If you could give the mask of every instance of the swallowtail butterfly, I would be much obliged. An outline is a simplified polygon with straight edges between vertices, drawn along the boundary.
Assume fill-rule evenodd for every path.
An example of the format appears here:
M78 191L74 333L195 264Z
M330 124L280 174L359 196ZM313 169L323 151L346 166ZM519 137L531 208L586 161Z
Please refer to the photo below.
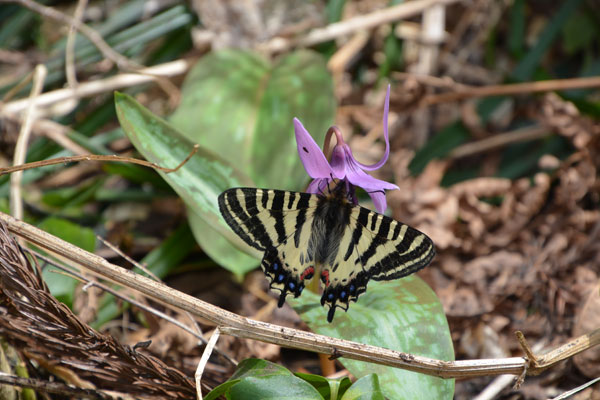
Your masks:
M271 289L281 292L277 306L282 307L288 294L298 297L308 282L316 275L323 284L321 304L330 307L326 319L331 322L337 307L347 311L350 301L357 301L358 296L366 291L369 279L380 281L400 278L415 272L429 264L435 253L434 245L430 238L414 228L352 203L345 191L345 185L340 183L327 194L314 194L255 188L235 188L224 191L218 198L219 208L225 220L235 233L249 245L265 253L260 266L269 280Z

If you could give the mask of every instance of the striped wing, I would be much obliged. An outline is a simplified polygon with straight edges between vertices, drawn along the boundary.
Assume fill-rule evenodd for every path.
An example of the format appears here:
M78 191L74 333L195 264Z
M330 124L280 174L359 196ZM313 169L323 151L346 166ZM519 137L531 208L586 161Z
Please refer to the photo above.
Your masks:
M234 188L223 192L218 199L220 211L228 225L249 245L265 252L261 264L261 268L269 280L271 288L280 292L278 306L282 306L288 293L298 297L308 282L314 276L314 265L312 255L308 254L307 246L311 233L311 223L317 203L318 196L306 193L250 188Z
M331 323L336 307L347 310L351 301L356 301L359 295L365 292L369 279L380 280L389 280L401 278L415 272L429 264L435 254L435 250L432 240L421 232L395 220L362 207L358 206L352 208L349 226L341 240L338 253L333 267L329 266L325 269L329 284L325 288L320 303L329 307L328 319Z
M433 243L426 235L406 225L385 216L336 198L287 191L247 188L234 188L223 192L218 199L220 211L228 225L248 244L264 252L261 267L269 280L271 288L280 292L278 306L282 306L288 293L299 296L308 281L318 273L324 287L320 304L329 306L327 318L330 323L333 319L336 308L347 310L351 301L356 301L359 295L365 292L369 279L388 280L404 277L426 266L435 254ZM331 230L327 228L329 217L319 217L324 209L330 209L346 226L337 225L340 229ZM333 235L333 231L342 233Z

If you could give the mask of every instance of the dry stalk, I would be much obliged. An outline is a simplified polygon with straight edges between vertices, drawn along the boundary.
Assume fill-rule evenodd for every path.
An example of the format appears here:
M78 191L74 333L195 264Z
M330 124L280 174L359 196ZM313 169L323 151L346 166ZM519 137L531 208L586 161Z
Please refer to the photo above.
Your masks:
M17 165L12 167L0 168L0 176L15 172L20 172L24 170L47 166L71 162L88 161L120 162L124 162L141 165L147 167L154 168L167 173L175 172L183 166L199 149L199 145L196 144L186 158L178 165L174 168L168 168L162 167L154 163L143 160L114 155L96 155L90 154L75 156L70 156L38 161L25 164Z
M522 83L499 85L492 85L477 87L461 85L459 90L452 92L424 96L419 105L421 107L426 107L437 104L452 102L468 99L494 96L515 95L562 90L600 87L600 77L595 76L593 77L576 78L526 82Z
M22 164L25 160L33 123L36 118L36 111L37 105L36 100L42 91L47 72L45 65L40 64L36 66L33 79L33 83L29 99L30 101L23 119L13 158L13 164ZM11 214L21 219L23 215L23 203L21 195L21 189L22 171L11 176L10 185L10 202Z
M3 221L11 232L42 248L75 262L95 274L117 283L138 291L155 300L187 311L216 325L221 333L243 338L254 339L287 347L300 349L396 367L445 378L484 376L507 374L519 375L527 368L529 374L534 374L564 359L600 343L600 329L576 339L537 359L544 361L538 365L531 365L524 357L452 361L443 361L316 334L257 321L232 313L188 295L172 289L162 284L112 264L97 255L90 253L13 217L0 212L0 221Z
M48 109L53 105L67 100L78 99L105 93L111 92L115 90L136 85L155 81L161 77L169 77L185 73L192 64L189 60L181 59L178 60L142 69L135 73L126 73L120 74L104 79L81 83L75 88L65 88L47 92L37 97L36 104L41 109ZM30 99L21 99L3 104L0 108L0 117L8 116L20 113L25 110L30 102Z
M298 38L289 40L284 38L278 37L271 39L263 48L270 52L279 52L287 50L294 47L308 47L344 36L350 35L358 31L371 29L384 24L408 18L417 15L430 8L439 5L447 5L461 1L463 0L415 0L379 10L335 23L330 24L322 28L315 29Z

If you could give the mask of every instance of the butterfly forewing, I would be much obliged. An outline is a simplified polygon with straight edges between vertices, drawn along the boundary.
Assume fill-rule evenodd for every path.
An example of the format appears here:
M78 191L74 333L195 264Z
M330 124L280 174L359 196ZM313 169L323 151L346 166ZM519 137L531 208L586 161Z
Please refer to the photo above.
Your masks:
M279 306L282 306L288 292L298 297L307 282L317 273L324 287L321 302L329 307L327 318L330 323L337 307L347 310L351 301L356 301L359 295L365 292L369 279L380 280L396 279L410 274L426 266L435 254L433 243L426 235L406 225L380 214L350 203L342 193L335 191L326 196L268 189L238 188L225 191L219 197L219 206L224 219L239 236L249 245L265 252L261 265L270 282L270 287L280 292Z

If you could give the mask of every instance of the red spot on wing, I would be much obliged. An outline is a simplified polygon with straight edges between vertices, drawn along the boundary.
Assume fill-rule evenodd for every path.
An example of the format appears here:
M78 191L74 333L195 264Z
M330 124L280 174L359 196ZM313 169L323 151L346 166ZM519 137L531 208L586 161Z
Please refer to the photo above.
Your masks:
M323 270L321 273L321 279L322 281L325 285L327 288L330 284L329 275L329 271L327 270Z
M308 279L312 278L312 276L314 273L314 268L313 266L309 266L311 267L306 268L301 275L300 278L301 281L308 277Z

